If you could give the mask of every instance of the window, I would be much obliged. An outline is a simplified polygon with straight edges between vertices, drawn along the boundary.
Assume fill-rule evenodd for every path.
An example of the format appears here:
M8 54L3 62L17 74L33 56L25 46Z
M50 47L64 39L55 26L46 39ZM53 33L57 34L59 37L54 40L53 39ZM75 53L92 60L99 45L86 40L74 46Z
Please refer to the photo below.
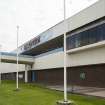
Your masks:
M89 38L88 40L89 35L87 30L83 32L81 32L80 41L80 46L83 46L88 44L89 42Z
M90 29L88 30L89 34L89 38L88 36L89 40L89 44L93 44L93 43L97 42L97 29L95 28Z
M75 48L75 36L74 35L72 36L67 38L67 46L68 44L67 49L69 49Z
M83 46L95 43L100 41L105 40L105 23L101 25L95 27L82 32L75 34L71 36L67 37L67 49L71 49Z
M105 24L104 24L99 27L99 28L101 36L101 40L105 40Z

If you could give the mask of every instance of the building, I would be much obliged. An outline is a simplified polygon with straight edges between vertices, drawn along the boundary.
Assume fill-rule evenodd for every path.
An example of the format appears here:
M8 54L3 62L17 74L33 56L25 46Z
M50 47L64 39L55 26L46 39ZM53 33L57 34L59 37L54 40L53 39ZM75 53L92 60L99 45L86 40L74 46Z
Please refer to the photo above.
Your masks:
M84 86L99 87L105 87L105 0L99 0L99 1L75 15L71 17L66 20L66 26L63 21L57 24L39 35L26 43L19 47L20 55L26 55L31 56L34 60L34 62L25 66L21 71L22 71L23 77L20 73L20 78L24 77L26 82L34 82L46 84L63 84L63 34L66 30L67 34L67 39L66 37L67 43L67 76L68 84ZM6 77L10 77L10 75L13 75L13 71L11 72L3 73L3 76L5 79L5 75L9 75ZM15 69L14 72L16 72ZM12 63L11 66L12 68Z

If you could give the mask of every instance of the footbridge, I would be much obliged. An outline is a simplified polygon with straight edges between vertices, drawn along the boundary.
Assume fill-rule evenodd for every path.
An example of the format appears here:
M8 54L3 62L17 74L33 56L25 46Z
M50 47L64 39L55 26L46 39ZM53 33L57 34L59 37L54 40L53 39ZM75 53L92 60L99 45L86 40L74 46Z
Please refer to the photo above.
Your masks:
M0 55L1 53L1 58L0 56L1 62L13 63L16 63L17 61L17 55L13 53L1 52ZM19 64L27 64L32 65L34 62L34 57L25 55L19 55L19 61L18 59Z

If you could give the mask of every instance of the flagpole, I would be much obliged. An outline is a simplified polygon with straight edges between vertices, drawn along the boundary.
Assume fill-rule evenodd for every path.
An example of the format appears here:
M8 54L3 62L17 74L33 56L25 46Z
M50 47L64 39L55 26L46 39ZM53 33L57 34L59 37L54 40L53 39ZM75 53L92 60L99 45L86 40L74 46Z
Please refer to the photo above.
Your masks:
M60 105L74 105L74 103L73 102L68 100L67 93L67 69L66 65L67 67L66 54L66 34L67 28L66 30L67 26L66 28L66 21L65 23L66 17L66 0L63 0L63 5L64 3L63 8L64 11L63 11L64 25L64 38L63 42L64 46L63 45L64 49L64 100L63 101L61 100L62 101L57 101L57 104Z
M19 26L17 26L17 66L16 79L16 87L17 91L19 87L18 84L18 67L19 69L18 64L18 38L19 30Z
M67 74L66 61L66 30L64 30L64 101L67 101ZM65 2L67 1L64 0L64 27L67 27L66 26L65 22L66 14L66 6ZM64 28L64 29L65 29L66 28Z
M64 7L63 8L64 11L63 11L64 25L64 38L63 42L64 46L64 100L62 101L58 101L57 104L60 105L69 105L73 104L71 100L70 102L67 97L67 69L66 65L67 67L66 61L67 63L66 58L66 34L67 28L66 30L67 26L66 28L66 21L65 23L66 17L66 0L63 0Z
M1 83L1 78L2 80L1 73L1 52L2 46L0 44L0 85Z
M64 6L64 10L63 8L64 12L63 11L64 15L64 28L65 26L64 30L64 100L63 104L61 102L61 105L71 105L72 104L73 105L74 103L70 100L68 100L67 93L67 58L66 54L67 56L66 51L67 48L66 45L67 47L66 43L67 45L66 40L67 27L66 26L67 26L66 19L66 0L64 0L64 4L63 2Z

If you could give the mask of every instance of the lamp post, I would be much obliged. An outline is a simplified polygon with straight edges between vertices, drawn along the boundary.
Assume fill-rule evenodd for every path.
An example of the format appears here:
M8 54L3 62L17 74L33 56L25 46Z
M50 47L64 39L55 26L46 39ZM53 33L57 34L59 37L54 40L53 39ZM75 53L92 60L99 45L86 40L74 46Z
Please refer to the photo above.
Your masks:
M67 69L66 65L67 67L66 62L66 20L65 22L66 18L66 0L63 0L64 7L63 11L64 10L63 14L64 20L64 28L65 26L64 31L64 42L63 40L64 44L64 100L62 101L58 101L57 104L60 105L69 105L73 104L71 100L70 102L67 97Z

